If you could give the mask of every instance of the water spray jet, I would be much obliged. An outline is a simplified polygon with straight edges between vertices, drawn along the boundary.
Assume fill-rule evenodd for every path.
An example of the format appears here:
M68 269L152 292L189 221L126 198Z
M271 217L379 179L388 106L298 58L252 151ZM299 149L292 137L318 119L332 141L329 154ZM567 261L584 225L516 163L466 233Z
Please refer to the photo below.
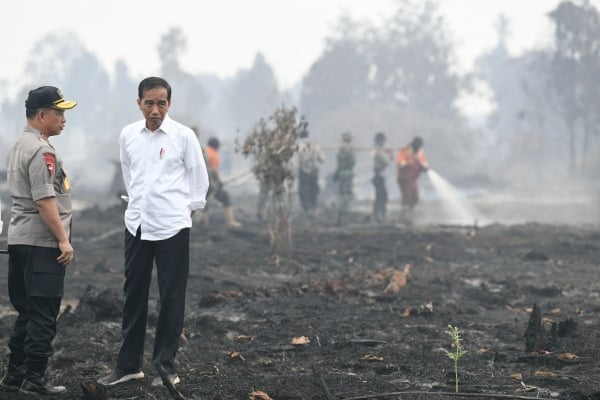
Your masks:
M475 206L471 204L465 196L448 181L435 171L429 168L426 173L432 185L440 199L443 207L448 216L450 224L480 226L489 224L491 221L480 212Z

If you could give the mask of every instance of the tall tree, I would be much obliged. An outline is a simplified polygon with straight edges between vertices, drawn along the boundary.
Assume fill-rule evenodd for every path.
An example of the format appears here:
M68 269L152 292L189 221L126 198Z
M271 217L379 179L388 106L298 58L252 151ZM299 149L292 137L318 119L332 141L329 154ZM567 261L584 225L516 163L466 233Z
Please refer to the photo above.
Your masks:
M274 112L279 100L279 92L276 78L273 70L265 58L261 53L256 53L253 64L250 69L243 69L239 71L229 85L228 100L228 108L231 113L230 117L233 123L235 128L244 132L250 130L255 123L261 118ZM228 134L233 137L233 131Z
M406 107L416 109L429 109L430 112L454 118L457 114L453 104L458 94L460 81L451 71L452 58L451 45L446 39L447 35L443 20L437 16L435 4L429 0L422 3L404 3L382 30L375 35L372 45L372 61L371 76L372 98L399 107Z
M321 56L311 67L307 75L303 80L301 101L303 112L314 118L322 114L333 110L345 104L361 103L368 98L369 86L370 56L368 52L368 40L364 38L367 34L365 28L345 15L339 22L338 35L327 40L326 48Z
M57 31L43 36L33 46L25 70L26 81L18 93L14 101L6 101L2 106L2 120L7 122L11 133L23 125L24 116L23 103L29 90L38 86L51 85L59 87L68 98L77 100L79 104L76 110L68 114L66 133L56 140L56 145L60 146L61 152L70 167L69 176L80 191L97 189L102 182L109 181L110 169L105 166L111 156L106 150L108 143L114 142L115 138L112 133L110 83L110 77L96 56L82 44L75 33L67 31Z
M161 70L163 75L176 75L181 73L180 58L187 48L187 39L180 27L171 27L161 38L157 50L158 50L158 54L161 64Z
M390 132L390 145L397 146L407 143L415 135L423 136L430 154L436 165L452 173L464 170L469 160L465 155L469 150L472 139L455 105L463 80L453 73L453 60L451 43L446 39L449 35L442 20L438 15L436 2L432 0L421 1L399 0L396 13L380 27L358 23L345 16L340 22L335 33L328 41L325 50L317 61L313 64L303 82L301 106L313 130L317 130L319 137L330 144L337 142L339 133L345 130L375 132L381 130ZM357 135L356 140L361 144L371 143L372 138L365 139L363 135Z
M553 66L555 89L564 101L564 117L569 130L569 144L570 168L573 173L582 172L585 168L585 162L591 145L592 137L600 132L600 116L597 111L600 106L600 83L598 79L600 75L600 15L598 11L588 0L584 0L578 4L571 1L563 1L549 15L555 25L555 37L556 49ZM577 125L580 125L581 135L577 135Z
M547 51L530 51L519 57L514 57L509 54L506 43L510 30L509 21L502 15L497 22L498 40L497 46L477 59L474 76L484 81L491 89L493 101L496 107L487 120L491 138L486 154L486 164L498 178L515 179L540 179L551 169L543 167L545 159L550 158L551 148L557 142L549 140L555 127L563 128L561 121L552 116L554 97L549 95L549 61L552 55ZM557 167L555 162L552 167Z
M180 120L191 125L197 125L199 117L208 100L208 96L201 82L195 76L181 68L180 58L187 49L187 39L180 27L172 27L161 38L157 48L161 64L161 69L163 77L168 80L172 87L174 98L174 105L171 111Z
M110 124L107 118L98 118L93 124L89 124L90 115L108 115L109 99L109 75L97 57L84 46L73 32L64 31L48 34L35 43L31 52L31 57L26 65L26 72L31 81L30 86L45 85L50 84L61 88L65 95L77 99L79 103L77 112L69 116L69 125L71 130L81 131L81 137L72 132L68 141L74 142L77 135L80 140L78 144L73 144L76 148L86 143L102 141L105 137L89 133L106 133Z

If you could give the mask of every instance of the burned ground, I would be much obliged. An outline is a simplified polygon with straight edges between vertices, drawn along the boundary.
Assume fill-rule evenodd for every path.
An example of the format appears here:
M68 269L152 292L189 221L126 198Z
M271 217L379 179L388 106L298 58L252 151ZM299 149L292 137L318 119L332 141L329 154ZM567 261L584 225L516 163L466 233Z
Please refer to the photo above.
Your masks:
M185 330L177 360L182 383L178 387L186 397L202 399L248 399L251 392L260 390L276 400L307 399L412 399L451 398L431 392L454 392L454 365L442 349L452 350L448 324L459 328L467 354L459 360L459 392L484 396L493 394L570 399L600 399L600 337L599 333L600 285L597 281L600 232L593 228L538 224L494 225L478 228L433 225L419 226L373 225L357 213L342 228L333 227L326 216L313 221L300 218L294 223L293 244L284 254L278 267L268 257L268 236L263 226L242 214L243 229L226 230L216 217L209 230L198 224L192 228L191 262ZM92 208L76 213L74 233L77 262L69 268L66 284L65 309L60 317L50 375L55 382L67 385L69 392L60 399L83 399L80 384L93 381L112 369L121 339L120 310L122 299L122 213L118 207L103 210ZM153 374L150 365L154 326L157 314L157 291L153 282L144 367L145 380L107 389L110 399L170 399L167 389L150 387ZM6 353L6 342L13 322L5 287L0 290L2 352ZM534 304L539 308L543 329L530 352L525 350L525 336ZM292 338L307 338L306 344L293 345ZM401 282L406 265L410 265L407 283ZM2 281L6 283L6 268L2 269Z

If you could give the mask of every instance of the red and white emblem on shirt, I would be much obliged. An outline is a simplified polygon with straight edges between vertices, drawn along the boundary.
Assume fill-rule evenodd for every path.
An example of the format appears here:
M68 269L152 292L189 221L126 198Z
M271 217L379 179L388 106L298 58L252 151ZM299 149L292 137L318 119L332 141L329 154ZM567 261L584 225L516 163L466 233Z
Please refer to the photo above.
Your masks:
M49 152L45 152L44 154L43 152L44 161L48 171L49 176L52 176L55 170L55 156L53 153Z

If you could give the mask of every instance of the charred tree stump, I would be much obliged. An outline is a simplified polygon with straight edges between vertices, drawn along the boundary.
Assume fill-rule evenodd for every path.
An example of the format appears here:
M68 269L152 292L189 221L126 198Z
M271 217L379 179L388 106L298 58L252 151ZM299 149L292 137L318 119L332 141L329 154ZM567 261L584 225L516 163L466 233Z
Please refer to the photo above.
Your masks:
M545 337L544 330L542 324L541 311L539 307L534 303L532 312L529 319L527 328L524 335L525 339L525 351L528 352L544 349L545 345Z
M547 335L542 324L542 310L534 303L532 312L524 335L525 339L525 351L528 352L550 350L555 347L558 338L557 331L557 324L553 322L550 331Z

